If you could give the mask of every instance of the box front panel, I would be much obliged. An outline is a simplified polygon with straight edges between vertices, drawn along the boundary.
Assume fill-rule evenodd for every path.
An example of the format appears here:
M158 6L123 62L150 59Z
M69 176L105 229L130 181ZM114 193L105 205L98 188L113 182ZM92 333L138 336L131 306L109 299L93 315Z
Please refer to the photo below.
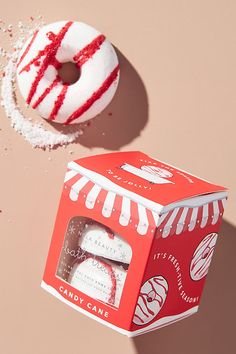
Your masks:
M88 202L89 191L95 186L88 182L77 196L73 196L73 191L65 185L59 208L47 262L44 278L45 283L57 297L62 298L83 310L123 329L129 330L136 302L136 295L139 291L141 281L143 277L147 259L150 251L155 230L154 226L149 225L144 236L137 233L137 228L140 221L138 217L138 206L132 206L137 211L130 214L129 224L121 225L120 221L121 215L120 200L115 199L110 217L103 215L104 204L108 191L100 190L96 198L96 203L91 207Z
M165 233L165 227L158 229L153 244L150 254L148 263L142 283L133 320L132 331L140 332L144 333L149 331L177 321L189 316L197 311L203 288L215 248L222 216L218 214L217 221L210 215L208 219L212 222L206 223L203 218L196 220L196 226L190 232L191 226L190 220L182 225L178 224L172 225L174 233ZM176 234L179 227L183 228L181 232Z

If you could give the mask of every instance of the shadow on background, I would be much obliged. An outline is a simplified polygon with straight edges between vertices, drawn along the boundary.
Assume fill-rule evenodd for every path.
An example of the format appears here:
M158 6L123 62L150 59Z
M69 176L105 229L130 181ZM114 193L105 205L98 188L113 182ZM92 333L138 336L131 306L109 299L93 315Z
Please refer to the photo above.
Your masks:
M198 313L177 323L149 333L134 338L133 341L137 354L211 354L236 354L236 337L235 328L236 308L235 304L236 296L235 256L236 246L236 228L231 225L227 222L223 221L216 249L203 293L199 311Z
M147 92L140 76L132 65L120 51L116 48L119 60L121 72L118 88L114 97L110 104L102 113L92 120L90 122L88 127L84 124L77 124L67 127L51 122L49 123L56 129L64 133L68 133L73 132L80 128L84 128L84 134L78 138L77 143L78 143L89 148L100 147L111 150L117 150L129 143L137 137L138 137L148 121L148 103Z

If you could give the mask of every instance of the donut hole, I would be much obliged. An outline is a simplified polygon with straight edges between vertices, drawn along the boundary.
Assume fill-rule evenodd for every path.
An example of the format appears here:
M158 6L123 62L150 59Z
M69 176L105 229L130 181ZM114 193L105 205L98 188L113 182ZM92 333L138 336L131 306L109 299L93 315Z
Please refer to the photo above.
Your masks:
M208 256L210 252L210 248L209 247L207 248L206 249L203 253L202 255L202 259L206 259Z
M154 301L156 293L155 295L155 291L151 290L147 295L147 302L151 302Z
M67 63L62 63L60 68L58 70L58 75L63 83L66 84L71 85L75 83L79 80L81 73L80 69L79 69L75 63L71 62L65 62Z

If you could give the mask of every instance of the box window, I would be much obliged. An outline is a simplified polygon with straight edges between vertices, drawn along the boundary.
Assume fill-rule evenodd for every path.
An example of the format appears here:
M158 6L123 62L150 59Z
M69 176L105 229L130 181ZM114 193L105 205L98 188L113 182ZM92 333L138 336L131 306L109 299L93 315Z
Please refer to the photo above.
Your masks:
M105 303L116 308L119 307L120 301L132 255L132 249L128 242L122 237L108 227L88 218L78 216L71 219L68 225L57 269L57 276L69 284L76 289L84 293L97 300Z

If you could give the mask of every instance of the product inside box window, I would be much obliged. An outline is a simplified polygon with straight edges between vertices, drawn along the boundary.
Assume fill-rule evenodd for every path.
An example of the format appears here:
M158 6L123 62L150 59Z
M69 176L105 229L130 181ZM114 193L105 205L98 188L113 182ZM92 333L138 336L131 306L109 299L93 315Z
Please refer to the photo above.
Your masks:
M130 246L121 236L114 232L108 227L88 218L78 216L71 219L68 225L65 236L56 275L76 289L84 293L97 300L118 308L127 273L132 256L132 250Z
M56 297L77 310L129 336L133 336L153 330L187 317L197 311L206 277L212 258L227 197L226 188L208 182L139 152L121 152L87 157L69 163L43 279L42 287Z

